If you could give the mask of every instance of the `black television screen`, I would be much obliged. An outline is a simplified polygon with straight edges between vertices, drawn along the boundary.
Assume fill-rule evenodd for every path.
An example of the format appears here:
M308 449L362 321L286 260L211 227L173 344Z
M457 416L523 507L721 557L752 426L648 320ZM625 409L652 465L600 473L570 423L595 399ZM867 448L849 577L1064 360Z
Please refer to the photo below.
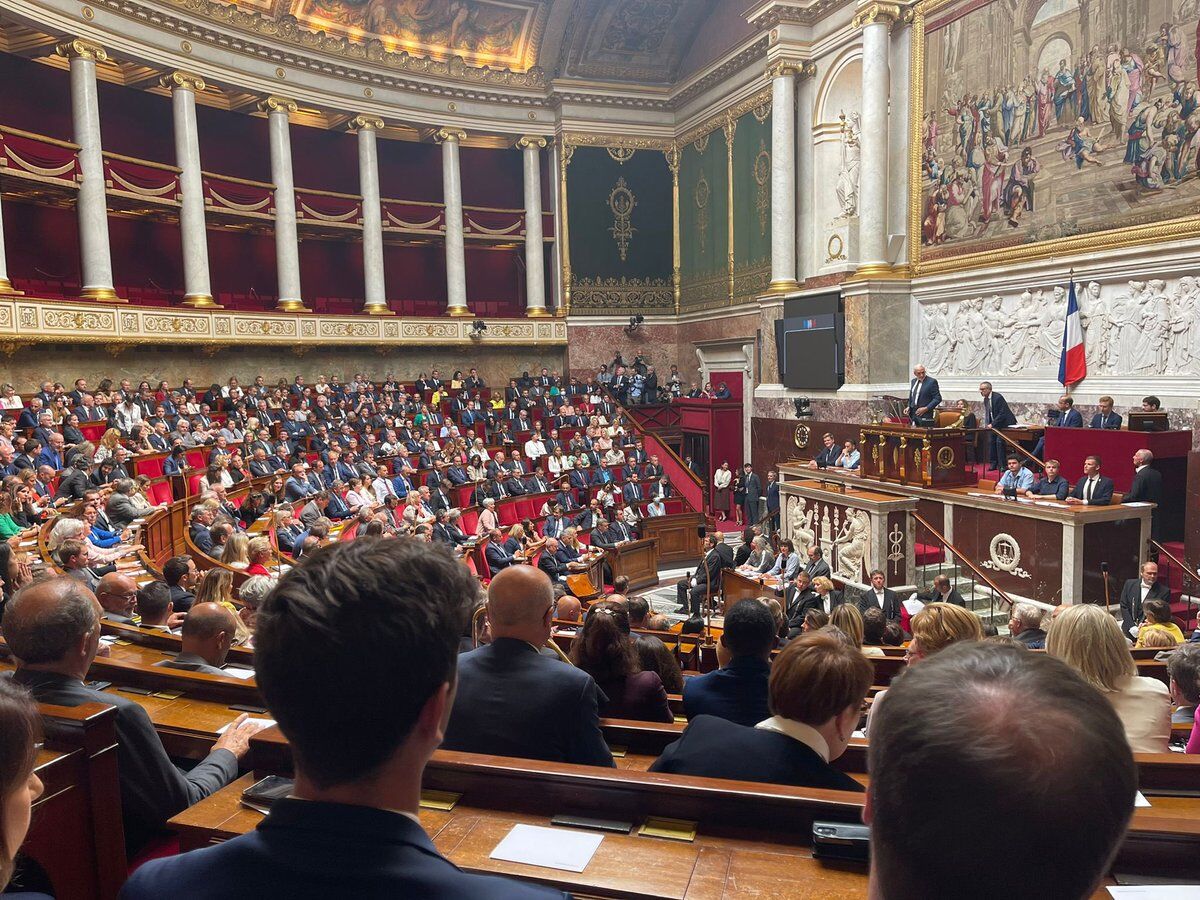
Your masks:
M844 314L840 292L784 301L784 317L775 322L775 332L778 362L781 383L786 387L798 390L836 390L844 384L845 364Z

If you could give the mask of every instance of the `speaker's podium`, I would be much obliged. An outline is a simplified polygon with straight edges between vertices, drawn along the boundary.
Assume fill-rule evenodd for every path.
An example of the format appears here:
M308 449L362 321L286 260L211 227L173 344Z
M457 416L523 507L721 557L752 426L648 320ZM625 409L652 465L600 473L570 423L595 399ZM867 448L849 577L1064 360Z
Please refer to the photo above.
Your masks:
M885 423L865 427L860 430L860 471L863 476L881 481L923 487L947 488L976 484L975 474L966 467L965 445L967 436L963 429L955 427L916 427L902 424Z

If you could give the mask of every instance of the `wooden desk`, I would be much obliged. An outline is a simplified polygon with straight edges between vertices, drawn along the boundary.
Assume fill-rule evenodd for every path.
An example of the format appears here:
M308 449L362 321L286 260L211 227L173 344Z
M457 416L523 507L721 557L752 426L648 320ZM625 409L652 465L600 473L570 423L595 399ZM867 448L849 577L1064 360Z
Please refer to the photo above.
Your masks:
M624 576L629 578L629 590L638 590L659 584L658 569L658 538L643 538L623 543L606 551L613 577Z
M702 538L706 522L704 514L696 512L644 518L640 524L640 531L643 539L657 538L658 542L659 563L664 566L681 566L693 563L703 557Z
M743 574L735 569L727 569L722 571L722 592L725 611L741 600L757 598L762 596L782 598L784 586L778 578L768 581L765 576L751 577Z

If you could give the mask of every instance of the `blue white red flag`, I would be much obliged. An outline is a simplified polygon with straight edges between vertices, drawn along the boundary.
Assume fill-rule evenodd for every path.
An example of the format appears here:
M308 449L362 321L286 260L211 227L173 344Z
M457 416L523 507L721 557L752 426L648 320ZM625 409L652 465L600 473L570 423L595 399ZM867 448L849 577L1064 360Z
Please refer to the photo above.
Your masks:
M1058 381L1066 387L1074 386L1086 378L1087 370L1082 324L1077 298L1075 284L1072 277L1069 287L1068 304L1061 353Z

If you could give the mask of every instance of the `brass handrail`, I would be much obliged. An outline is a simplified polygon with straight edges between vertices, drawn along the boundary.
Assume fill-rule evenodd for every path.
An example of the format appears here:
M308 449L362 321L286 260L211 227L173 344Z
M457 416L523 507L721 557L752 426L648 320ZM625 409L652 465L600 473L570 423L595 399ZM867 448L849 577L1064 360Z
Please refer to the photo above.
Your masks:
M1003 429L985 428L978 428L971 430L977 433L994 434L1025 458L1044 470L1045 463L1023 447L1016 441L1004 434Z
M914 511L912 515L917 522L922 525L966 567L970 570L977 579L985 584L1006 603L1011 607L1016 604L1011 597L972 562L939 531L918 513Z

